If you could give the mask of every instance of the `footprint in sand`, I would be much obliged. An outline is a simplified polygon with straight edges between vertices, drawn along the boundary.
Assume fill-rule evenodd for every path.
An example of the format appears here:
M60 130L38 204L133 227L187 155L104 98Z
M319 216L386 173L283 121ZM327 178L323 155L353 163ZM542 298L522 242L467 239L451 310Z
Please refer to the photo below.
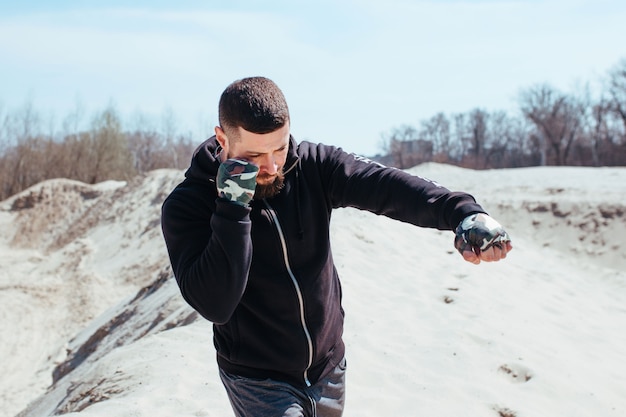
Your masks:
M447 295L443 297L443 301L447 304L450 304L454 302L456 300L450 296ZM459 290L460 289L455 287L452 287L448 288L448 291L453 291L455 292Z
M499 417L517 417L517 413L505 407L495 406L494 405L493 410L497 412Z
M529 368L519 364L504 364L499 367L498 371L508 377L512 382L519 383L524 383L529 381L534 376Z

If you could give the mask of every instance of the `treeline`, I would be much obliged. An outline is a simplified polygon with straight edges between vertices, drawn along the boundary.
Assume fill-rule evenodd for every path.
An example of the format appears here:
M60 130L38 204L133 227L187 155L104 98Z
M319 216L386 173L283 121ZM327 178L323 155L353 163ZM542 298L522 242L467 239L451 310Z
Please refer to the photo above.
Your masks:
M86 124L80 108L65 118L60 129L56 129L51 120L46 120L33 107L32 102L15 111L8 111L0 107L0 201L5 199L41 181L56 178L72 179L92 184L107 180L127 180L135 176L155 169L166 168L182 169L188 166L191 155L198 143L191 133L178 132L175 114L170 109L163 112L160 123L154 123L144 115L135 115L134 128L126 127L114 106L110 105L98 112Z
M602 81L602 90L597 98L593 99L587 88L571 93L562 92L548 85L539 85L522 90L518 98L519 112L515 116L502 112L488 112L477 108L466 113L454 114L450 116L440 113L422 122L418 127L406 125L394 129L383 135L381 145L385 155L376 159L386 164L401 168L408 168L424 162L440 162L478 169L554 165L595 166L626 166L626 58L620 63L609 71Z
M418 127L404 125L384 134L381 144L384 154L373 158L389 165L404 169L425 162L447 163L477 169L535 166L543 165L626 166L626 59L607 72L598 97L594 99L588 89L566 94L546 84L524 89L519 96L519 112L515 116L503 112L488 112L478 108L465 113L447 115L440 113L422 121ZM0 104L0 201L41 181L54 178L68 178L92 184L106 180L127 180L137 175L159 168L183 169L188 166L191 154L199 142L190 132L182 133L178 130L176 118L171 110L164 111L159 124L144 116L136 115L131 127L124 123L112 104L98 112L86 123L80 106L62 120L60 128L36 111L31 102L16 111L9 111Z

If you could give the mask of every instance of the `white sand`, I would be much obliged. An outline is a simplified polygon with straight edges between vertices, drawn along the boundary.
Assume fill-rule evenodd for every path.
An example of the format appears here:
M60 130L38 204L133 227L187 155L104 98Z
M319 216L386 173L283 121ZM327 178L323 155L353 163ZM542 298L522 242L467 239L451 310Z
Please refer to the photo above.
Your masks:
M348 368L346 416L618 416L626 414L626 168L535 168L478 172L429 163L410 170L452 188L470 191L511 233L515 249L504 262L476 266L463 261L452 247L452 233L421 229L356 210L337 210L333 220L333 247L344 290ZM216 370L210 325L184 304L171 277L159 225L160 202L182 177L182 171L156 171L129 184L111 182L93 186L65 180L46 181L0 204L0 368L0 417L37 417L66 413L79 416L232 416ZM56 365L63 376L52 385Z

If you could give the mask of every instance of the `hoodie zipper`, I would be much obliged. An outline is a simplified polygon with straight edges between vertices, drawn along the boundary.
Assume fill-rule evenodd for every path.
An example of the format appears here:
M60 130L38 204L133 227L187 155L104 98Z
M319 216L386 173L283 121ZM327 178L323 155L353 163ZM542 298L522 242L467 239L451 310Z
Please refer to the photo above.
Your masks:
M305 318L304 304L302 292L299 284L291 268L289 261L286 242L284 235L277 216L274 210L265 199L263 200L265 205L275 224L279 236L282 249L285 266L295 288L299 304L299 312L301 325L307 340L308 348L308 362L303 374L305 384L309 387L312 385L309 380L308 375L308 371L312 364L313 356L313 345L311 336Z

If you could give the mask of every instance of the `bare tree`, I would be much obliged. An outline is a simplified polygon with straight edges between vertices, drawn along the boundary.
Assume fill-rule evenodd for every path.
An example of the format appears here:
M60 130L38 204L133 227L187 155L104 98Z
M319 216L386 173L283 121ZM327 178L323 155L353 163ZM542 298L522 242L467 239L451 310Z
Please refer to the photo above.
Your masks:
M502 111L491 113L489 120L489 139L486 144L485 157L485 168L493 168L520 167L528 164L526 156L528 152L527 147L527 133L521 121L517 118L512 117Z
M575 99L559 92L547 85L541 85L522 92L521 97L521 109L523 113L536 127L536 136L539 140L541 155L540 165L552 164L557 165L563 165L567 163L570 150L581 129L583 109L582 105Z
M467 128L468 136L465 137L469 142L469 147L468 145L470 163L472 168L485 168L485 154L488 138L488 127L489 115L486 111L479 109L475 109L470 112L467 119L468 123Z
M133 157L135 169L139 173L164 168L183 168L187 166L196 146L192 143L190 135L185 135L177 132L177 120L172 108L166 108L161 115L160 129L156 128L153 122L141 113L135 116L134 128L127 134L130 150Z
M393 129L390 134L383 139L390 159L389 164L398 168L403 169L409 168L421 163L432 160L433 152L433 146L432 142L419 138L418 131L412 126L408 125L404 125L400 127Z
M116 111L111 104L105 110L94 118L90 138L89 158L92 167L89 178L87 182L94 183L109 179L126 180L132 177L135 173L133 165L132 156L129 150L127 138L122 131L121 121Z
M197 147L192 138L192 134L188 132L187 134L183 133L177 134L176 138L170 143L174 150L171 155L175 156L171 159L171 168L183 169L187 167L194 152Z
M192 139L193 135L190 131L184 132L179 132L179 122L173 110L168 107L163 112L161 120L161 128L165 141L165 153L164 160L167 167L181 169L186 168L197 146ZM206 129L203 126L202 130ZM211 130L207 128L209 132Z
M9 124L9 116L7 112L6 113L6 108L4 104L0 102L0 155L2 155L8 146L9 138L9 134L8 130Z
M137 113L134 117L133 129L127 134L129 149L131 153L134 167L137 172L146 172L154 169L159 153L162 148L161 138L153 124L143 113Z
M488 125L489 113L479 109L474 109L468 113L456 114L454 117L454 126L456 141L460 149L459 156L460 165L470 168L484 168L485 164L484 155L488 137Z
M585 94L585 99L582 132L581 137L576 146L576 152L581 165L599 166L606 163L603 153L605 148L612 142L610 124L611 115L610 111L611 103L605 98L601 96L597 103L593 103L589 94Z
M609 80L609 92L611 99L612 110L619 116L622 121L624 127L623 132L626 133L626 59L625 59L610 71Z
M458 161L462 160L468 152L468 148L469 140L467 140L466 123L466 119L467 115L463 113L457 113L452 116L453 123L452 144L450 152L451 156Z
M419 136L422 140L432 143L433 153L433 161L441 163L449 162L451 158L451 148L452 144L451 131L451 125L449 119L441 112L429 119L422 121Z
M177 119L172 108L168 107L163 112L161 118L161 129L163 133L165 144L165 152L170 158L166 158L168 166L175 167L179 167L183 159L186 163L191 154L189 154L186 158L179 154L176 146L176 142L178 125Z
M22 108L5 117L5 127L8 138L3 161L3 190L5 197L18 192L36 183L41 177L41 161L37 154L41 147L42 138L40 137L41 123L41 116L34 108L32 100L28 100Z
M615 119L620 120L621 124L614 124L612 131L616 137L613 156L618 160L617 164L626 164L626 59L624 59L610 71L609 80L609 93L611 98L611 102L610 108Z
M64 177L82 181L86 181L88 177L90 169L89 154L89 136L86 131L81 131L82 124L85 116L84 107L79 101L76 101L74 109L63 119L62 126L63 146L65 160L64 165Z

